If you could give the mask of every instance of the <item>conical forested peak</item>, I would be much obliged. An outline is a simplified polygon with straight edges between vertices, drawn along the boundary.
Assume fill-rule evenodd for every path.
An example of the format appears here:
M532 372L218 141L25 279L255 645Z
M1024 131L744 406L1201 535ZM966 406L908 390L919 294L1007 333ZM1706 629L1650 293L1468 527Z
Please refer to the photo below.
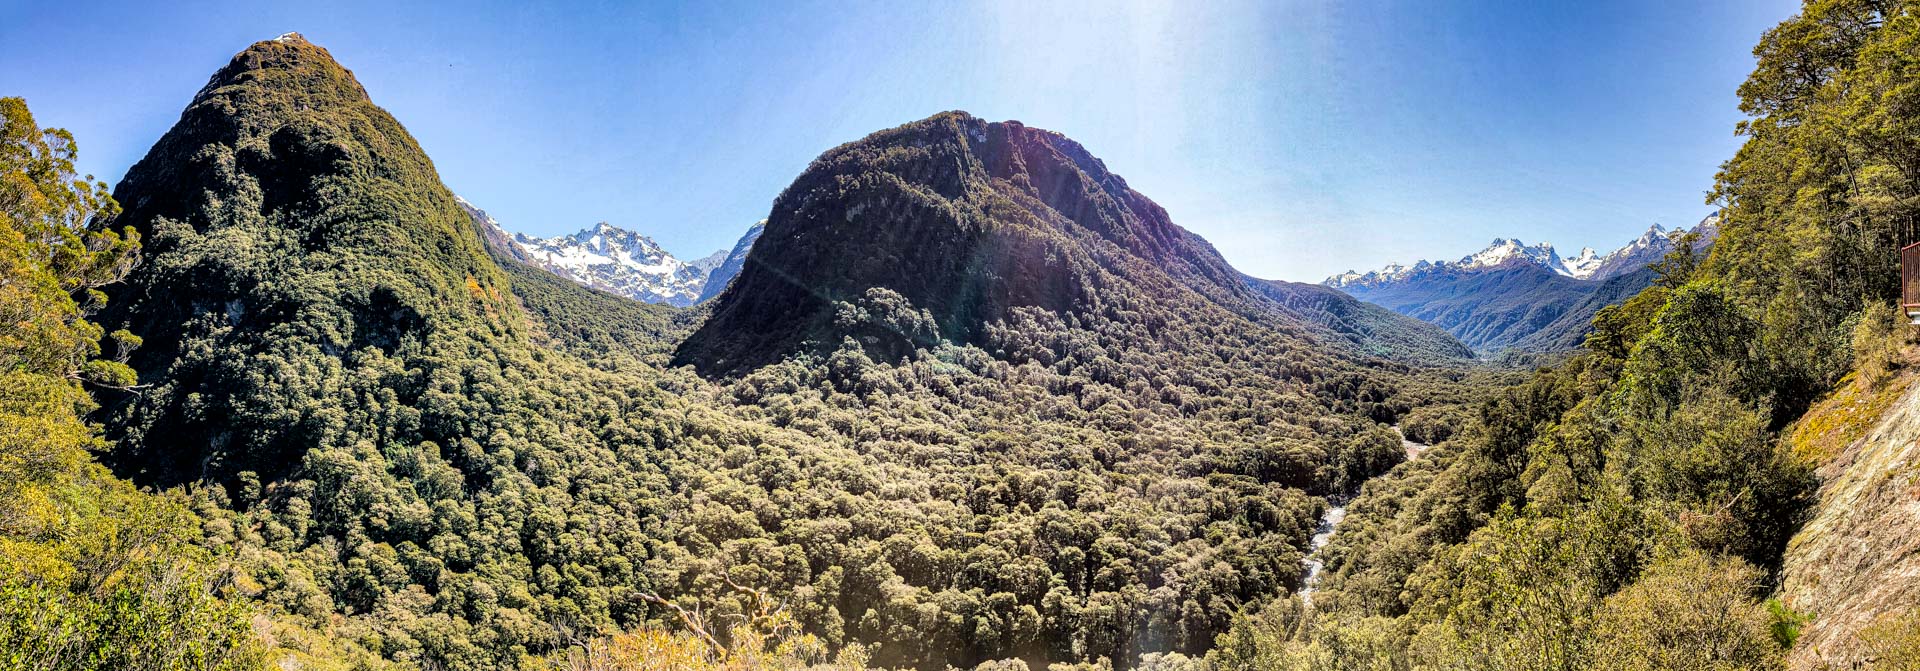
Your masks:
M326 100L368 100L369 96L350 71L340 65L326 49L310 42L296 32L290 32L273 39L257 42L235 55L229 63L214 74L195 98L195 103L278 90L289 94L278 97L292 104L310 104Z
M125 209L115 224L134 227L146 240L147 268L117 290L105 319L146 338L131 362L145 378L167 381L123 406L111 429L124 433L122 456L137 457L161 479L225 478L238 471L281 472L291 464L279 460L317 441L341 439L325 430L284 431L285 417L254 413L266 397L315 393L284 386L312 381L289 371L263 382L261 366L303 371L346 371L387 359L410 363L449 343L517 338L525 318L508 295L508 278L486 252L478 233L415 140L324 49L292 35L251 45L223 66L171 127L114 190Z
M165 253L174 237L159 230L161 222L185 225L201 233L228 226L280 228L295 232L307 251L362 246L400 260L418 253L425 274L458 286L467 275L487 287L498 274L453 196L442 184L431 161L398 121L371 101L362 85L323 48L292 32L252 44L217 71L186 109L179 120L127 174L114 193L127 209L120 219L146 233L162 233L149 252Z

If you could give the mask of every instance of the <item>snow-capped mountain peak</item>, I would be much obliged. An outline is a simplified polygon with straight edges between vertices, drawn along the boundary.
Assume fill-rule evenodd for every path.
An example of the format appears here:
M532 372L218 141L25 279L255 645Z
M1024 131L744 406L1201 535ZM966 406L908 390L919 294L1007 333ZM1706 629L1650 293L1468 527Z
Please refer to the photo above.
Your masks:
M1464 269L1489 268L1517 260L1560 271L1558 259L1552 246L1546 243L1528 246L1518 239L1508 238L1497 238L1488 247L1477 253L1460 259L1456 265Z
M455 197L480 226L490 248L584 285L637 300L683 306L691 305L701 300L710 280L730 261L737 268L745 259L733 259L727 250L718 250L703 258L690 262L676 258L647 236L603 221L574 233L547 238L507 232L496 220L464 199ZM733 255L743 257L760 228L757 223L734 249ZM731 277L729 273L719 279L721 289Z
M1668 241L1671 232L1660 224L1656 223L1651 225L1647 231L1630 243L1622 249L1643 249L1659 245Z
M1566 270L1565 274L1578 279L1586 279L1602 266L1604 259L1593 247L1583 247L1578 255L1561 259L1561 266Z
M689 306L697 299L705 281L707 269L696 267L673 256L648 237L601 221L593 226L572 234L546 238L515 234L514 239L537 264L592 287L641 300Z

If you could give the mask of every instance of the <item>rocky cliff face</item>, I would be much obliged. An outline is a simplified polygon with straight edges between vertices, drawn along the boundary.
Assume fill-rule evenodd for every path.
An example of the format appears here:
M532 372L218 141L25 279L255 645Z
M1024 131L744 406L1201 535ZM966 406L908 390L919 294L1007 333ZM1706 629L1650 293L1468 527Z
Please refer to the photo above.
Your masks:
M1794 435L1797 447L1824 461L1818 472L1823 484L1811 517L1791 541L1783 560L1780 597L1788 606L1813 616L1792 652L1791 663L1795 669L1844 669L1869 660L1860 633L1881 618L1920 609L1920 385L1913 385L1911 373L1892 388L1869 394L1846 389L1805 415ZM1836 436L1844 441L1836 454L1805 448Z

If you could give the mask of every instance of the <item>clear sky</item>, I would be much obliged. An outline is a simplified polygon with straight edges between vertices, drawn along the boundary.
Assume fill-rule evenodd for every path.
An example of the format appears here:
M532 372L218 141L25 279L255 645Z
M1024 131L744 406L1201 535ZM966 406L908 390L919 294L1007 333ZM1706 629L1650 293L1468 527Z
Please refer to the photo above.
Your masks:
M295 2L0 0L0 95L23 95L43 125L68 127L80 142L83 167L111 183L144 154L211 74L248 43L296 30L331 51L425 146L449 186L516 231L556 236L603 220L648 234L679 256L693 258L729 246L814 156L837 144L950 108L1056 130L1078 140L1186 227L1208 238L1241 270L1260 277L1315 281L1340 270L1472 253L1496 236L1553 242L1562 252L1619 246L1652 223L1689 226L1711 210L1703 201L1716 167L1738 147L1735 89L1752 66L1751 48L1763 30L1798 10L1790 0L1563 2L1344 1L1340 2L705 2L684 4L476 2L434 6L400 0Z

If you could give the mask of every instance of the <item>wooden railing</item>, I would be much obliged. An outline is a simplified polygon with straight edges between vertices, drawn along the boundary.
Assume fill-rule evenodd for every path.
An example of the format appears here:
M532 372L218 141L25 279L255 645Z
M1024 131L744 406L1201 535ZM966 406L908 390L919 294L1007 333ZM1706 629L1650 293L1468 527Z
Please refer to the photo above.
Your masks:
M1910 316L1920 312L1920 242L1903 247L1900 252L1901 280L1903 311Z

